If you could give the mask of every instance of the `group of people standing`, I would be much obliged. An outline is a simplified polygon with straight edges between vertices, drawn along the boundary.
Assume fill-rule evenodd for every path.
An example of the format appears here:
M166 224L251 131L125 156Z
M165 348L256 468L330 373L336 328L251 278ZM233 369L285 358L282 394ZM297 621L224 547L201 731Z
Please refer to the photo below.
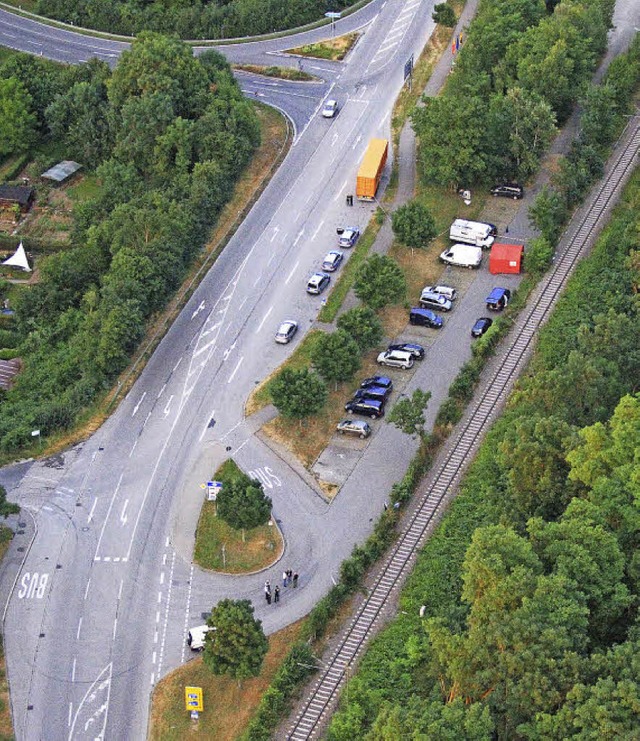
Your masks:
M279 585L276 585L273 591L269 580L266 580L264 589L266 602L270 605L272 603L277 604L280 600L280 589ZM299 576L297 572L293 572L291 569L283 571L282 579L283 583L283 589L291 586L297 589Z

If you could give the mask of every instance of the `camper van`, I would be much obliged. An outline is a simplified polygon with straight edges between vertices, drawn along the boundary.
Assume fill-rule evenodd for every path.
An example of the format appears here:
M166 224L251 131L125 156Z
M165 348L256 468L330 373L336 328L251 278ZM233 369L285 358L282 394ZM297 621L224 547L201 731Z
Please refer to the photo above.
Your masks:
M497 231L495 226L491 224L460 219L455 219L450 228L450 240L458 242L462 242L487 249L491 247L494 241L494 237Z
M455 244L440 254L440 258L445 264L471 268L479 268L482 260L482 248L465 244Z

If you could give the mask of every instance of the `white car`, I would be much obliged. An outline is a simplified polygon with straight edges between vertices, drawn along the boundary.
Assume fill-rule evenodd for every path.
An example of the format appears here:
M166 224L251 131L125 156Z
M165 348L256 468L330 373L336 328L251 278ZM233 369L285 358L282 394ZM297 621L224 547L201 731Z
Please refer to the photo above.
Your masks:
M216 629L207 625L202 625L189 629L187 637L187 642L192 651L204 651L205 646L206 635L211 631Z
M276 333L275 338L276 343L283 344L289 343L297 331L298 329L298 323L293 320L285 320L280 325Z
M334 272L340 265L344 257L344 253L336 250L331 250L323 259L322 267L323 271Z
M337 114L338 110L338 101L331 99L326 101L324 106L322 110L322 116L326 118L333 118Z
M360 235L360 231L358 227L347 227L340 232L339 242L339 246L349 248L354 246Z
M474 246L466 244L455 244L440 254L440 260L449 265L471 268L479 268L482 261L482 251L481 247Z
M330 276L324 272L315 272L309 279L307 285L307 293L314 295L317 295L323 292L330 282Z
M380 353L377 359L378 364L394 367L399 367L405 369L411 368L415 362L412 353L400 350L387 350L387 351Z

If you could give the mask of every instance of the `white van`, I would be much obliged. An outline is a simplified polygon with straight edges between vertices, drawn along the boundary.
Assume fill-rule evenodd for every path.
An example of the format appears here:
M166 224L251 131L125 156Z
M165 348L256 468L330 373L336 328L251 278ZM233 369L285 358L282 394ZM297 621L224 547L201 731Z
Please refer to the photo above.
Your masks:
M205 639L208 632L216 629L210 627L207 625L200 625L202 626L193 627L188 631L187 642L192 651L203 651L205 646Z
M465 244L456 244L451 247L440 254L440 259L445 263L452 265L471 268L479 268L482 260L482 248Z
M494 225L486 223L456 219L452 224L450 228L450 239L453 241L462 242L484 248L488 248L492 246L496 229Z

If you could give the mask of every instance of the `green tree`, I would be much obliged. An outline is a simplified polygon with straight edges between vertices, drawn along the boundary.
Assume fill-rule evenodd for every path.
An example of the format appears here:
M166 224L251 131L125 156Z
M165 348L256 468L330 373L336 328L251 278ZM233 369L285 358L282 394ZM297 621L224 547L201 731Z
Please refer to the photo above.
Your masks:
M219 516L233 528L244 530L253 528L265 524L270 518L272 506L271 499L265 495L262 484L243 473L242 475L222 479L223 485L218 498L217 509Z
M314 346L311 355L312 363L319 374L328 382L334 381L337 389L338 382L350 380L360 367L361 362L360 355L360 349L354 339L345 330L339 329L334 332L321 334Z
M559 192L555 189L545 185L536 197L528 212L529 221L551 245L556 245L561 234L563 226L567 218L567 208L564 200Z
M451 28L455 27L456 23L456 17L454 9L446 2L441 2L443 3L435 4L432 16L434 23Z
M357 297L374 310L380 309L390 303L396 303L403 299L406 293L406 280L400 267L393 259L385 255L373 254L359 267L354 282L354 290Z
M418 200L412 200L399 208L392 214L392 228L395 236L404 246L426 248L437 235L435 220L428 208Z
M240 681L259 674L268 648L268 641L264 634L261 621L253 617L254 608L249 600L240 600L222 599L212 610L206 624L216 630L210 630L206 636L203 660L206 666L216 675L226 674Z
M20 509L19 505L11 502L8 502L6 498L7 494L6 490L4 486L0 485L0 516L2 516L6 519L10 515L19 513Z
M319 411L326 404L327 394L327 387L318 375L307 368L296 370L285 367L269 385L269 390L273 403L281 414L286 418L302 419Z
M425 419L424 412L431 397L431 392L426 392L420 389L415 389L411 397L405 397L396 402L388 417L388 421L392 423L404 433L412 436L417 435L422 437L424 434Z
M15 78L0 79L0 157L28 151L35 141L36 135L36 118L32 111L32 103L28 92L19 80Z
M346 332L354 339L361 351L366 351L376 346L381 340L383 336L383 329L381 321L373 310L367 306L351 308L340 316L337 321L337 327Z

